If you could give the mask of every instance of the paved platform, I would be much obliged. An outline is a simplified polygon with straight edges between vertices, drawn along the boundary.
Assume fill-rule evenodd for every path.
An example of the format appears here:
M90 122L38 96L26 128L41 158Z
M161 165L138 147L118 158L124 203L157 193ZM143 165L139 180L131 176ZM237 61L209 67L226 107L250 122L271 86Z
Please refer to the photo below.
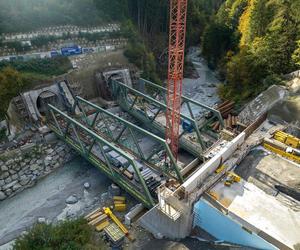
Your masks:
M300 202L280 196L276 197L267 194L253 184L243 180L239 183L235 183L228 187L224 185L224 182L220 182L213 187L208 193L213 198L212 201L217 201L217 204L221 205L219 209L225 208L230 217L242 224L247 229L255 232L263 238L272 243L283 244L279 249L295 249L296 245L300 246Z

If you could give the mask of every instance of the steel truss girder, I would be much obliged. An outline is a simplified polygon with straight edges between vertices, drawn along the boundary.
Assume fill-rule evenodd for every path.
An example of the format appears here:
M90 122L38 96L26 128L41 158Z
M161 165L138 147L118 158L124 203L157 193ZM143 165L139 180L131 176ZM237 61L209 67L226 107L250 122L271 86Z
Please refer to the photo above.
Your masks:
M96 122L94 118L91 122L86 114L85 110L82 104L84 104L93 109L97 112L95 116L100 116L105 124L105 127L108 132L108 139L116 143L121 144L119 140L126 129L129 130L131 136L136 147L139 152L133 152L141 159L148 163L154 165L151 163L151 159L154 155L151 157L145 157L145 152L142 151L136 138L134 133L137 132L145 136L149 137L157 143L158 143L161 150L165 152L166 156L170 159L169 172L165 172L162 168L157 170L162 171L167 175L170 175L170 171L173 171L175 173L175 177L173 173L172 177L177 179L181 183L183 182L183 178L180 172L179 168L173 155L168 145L165 140L146 130L102 108L76 95L75 99L75 103L78 107L83 113L84 118L83 120L90 129L95 130ZM114 138L113 134L109 126L105 123L106 119L102 118L104 114L109 117L113 119L117 123L121 123L124 127L116 138ZM126 150L133 151L127 147ZM122 144L123 147L126 147L126 145Z
M167 109L167 105L157 100L150 96L145 94L122 83L114 80L112 80L112 91L115 96L119 100L120 107L124 109L138 119L142 121L145 125L149 127L153 127L157 130L164 136L165 134L165 128L160 124L155 121L155 119L148 117L147 113L142 113L134 109L134 105L130 102L128 93L132 93L133 95L138 96L146 100L160 110L160 111L165 113ZM189 152L196 156L202 157L201 153L205 150L205 145L202 138L201 133L196 120L191 117L187 116L183 114L180 114L181 120L186 120L190 122L194 129L196 134L197 141L199 146L195 148L195 145L189 145L189 142L183 140L181 135L180 142L180 146L184 148ZM156 117L159 114L155 114Z
M216 117L220 123L221 126L224 127L224 121L220 112L217 110L204 104L182 95L182 101L181 105L183 105L185 103L187 104L191 117L194 118L194 115L190 108L192 104L199 107L204 109L213 113L214 117ZM157 95L160 93L164 94L163 95L163 97L165 97L167 90L167 89L163 87L145 79L141 78L140 77L139 81L148 85L157 90L156 95Z
M64 141L74 149L81 155L90 162L97 167L122 188L127 191L143 203L146 207L150 208L154 206L155 203L145 182L137 166L133 157L119 148L104 139L91 130L86 127L79 122L67 115L63 112L53 106L48 104L52 118L55 117L54 122L53 123L49 117L48 121L49 127L55 132L58 137ZM128 181L121 173L114 168L103 151L103 146L107 146L109 149L114 151L125 158L133 168L137 176L142 187L143 192L142 192L132 186L134 185ZM68 126L72 127L75 134L77 141L70 135L68 135L68 131L64 131L59 123L57 118L61 118ZM85 136L92 138L88 150L84 146L84 142L80 136L78 132L84 132ZM102 159L91 150L97 145L100 147L100 152L104 159Z

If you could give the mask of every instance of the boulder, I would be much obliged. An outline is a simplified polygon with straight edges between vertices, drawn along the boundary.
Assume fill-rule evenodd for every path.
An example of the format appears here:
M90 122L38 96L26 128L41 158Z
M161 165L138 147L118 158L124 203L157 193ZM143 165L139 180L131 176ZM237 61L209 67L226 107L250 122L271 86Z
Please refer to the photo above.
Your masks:
M5 192L6 196L10 196L12 194L12 190L10 189L9 189L5 190Z
M6 195L4 192L0 191L0 201L4 200L4 198L5 200L7 196Z
M39 161L38 159L36 163L39 165L42 165L43 163L43 161L39 159Z
M90 187L90 183L89 182L85 182L84 184L84 188L87 189L91 188Z
M14 181L13 181L3 186L3 190L5 190L9 189L18 183L18 181L16 180Z
M39 217L38 219L38 223L46 223L46 218L42 217Z
M11 175L16 174L16 173L17 172L12 169L10 169L9 172Z
M39 169L39 165L37 164L33 164L30 166L30 170L33 171Z
M18 175L16 174L15 174L11 176L12 180L17 180L18 179Z
M17 171L21 169L21 164L19 163L13 166L13 170Z
M15 191L16 191L22 187L18 182L17 184L12 187L12 190Z
M70 196L66 199L66 203L69 204L74 204L78 202L78 197L77 199L76 195L72 195Z
M12 183L12 181L11 177L8 177L4 180L6 184L9 184L11 181Z
M49 166L50 165L52 161L52 157L51 156L47 156L46 158L45 156L44 162L45 166Z
M20 177L20 179L19 183L23 186L27 185L29 183L30 179L31 178L24 175Z
M9 177L9 173L7 172L5 172L1 174L0 179L7 179L5 178Z
M7 161L6 164L8 166L13 164L15 162L13 161L15 160L11 159Z
M6 165L2 165L1 168L2 173L3 172L8 171L8 167Z

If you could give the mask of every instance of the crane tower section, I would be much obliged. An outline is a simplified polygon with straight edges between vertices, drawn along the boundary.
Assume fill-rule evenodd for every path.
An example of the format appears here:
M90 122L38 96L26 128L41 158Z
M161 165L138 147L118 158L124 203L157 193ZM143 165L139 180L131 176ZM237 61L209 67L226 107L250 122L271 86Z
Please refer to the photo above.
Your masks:
M186 31L187 0L170 0L170 10L169 45L168 77L167 88L167 100L166 123L166 140L169 145L172 152L175 158L177 159L178 153L179 136L180 118L181 99L184 62L185 37Z

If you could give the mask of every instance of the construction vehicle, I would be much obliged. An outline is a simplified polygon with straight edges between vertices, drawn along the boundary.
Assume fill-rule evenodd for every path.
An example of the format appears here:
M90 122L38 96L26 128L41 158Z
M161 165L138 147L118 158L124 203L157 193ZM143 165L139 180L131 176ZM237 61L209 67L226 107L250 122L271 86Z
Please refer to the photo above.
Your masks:
M237 183L241 181L241 177L233 172L230 172L230 171L225 174L227 175L225 180L224 185L230 187L233 183Z

